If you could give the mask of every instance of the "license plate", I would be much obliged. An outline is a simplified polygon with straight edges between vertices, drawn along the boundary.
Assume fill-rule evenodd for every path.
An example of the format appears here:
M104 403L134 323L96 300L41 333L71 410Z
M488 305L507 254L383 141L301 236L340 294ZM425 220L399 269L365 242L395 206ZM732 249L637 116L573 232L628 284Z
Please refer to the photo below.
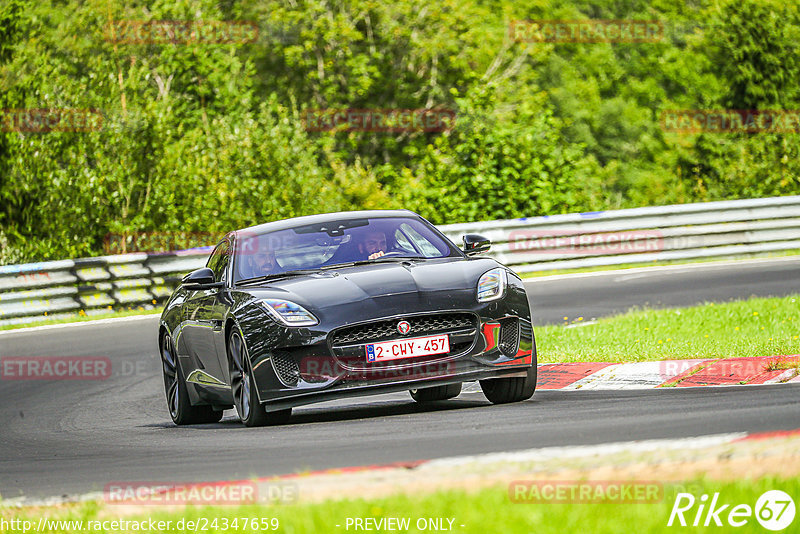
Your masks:
M422 337L376 343L366 345L366 354L368 362L374 362L408 358L412 358L430 355L447 353L450 351L448 334Z

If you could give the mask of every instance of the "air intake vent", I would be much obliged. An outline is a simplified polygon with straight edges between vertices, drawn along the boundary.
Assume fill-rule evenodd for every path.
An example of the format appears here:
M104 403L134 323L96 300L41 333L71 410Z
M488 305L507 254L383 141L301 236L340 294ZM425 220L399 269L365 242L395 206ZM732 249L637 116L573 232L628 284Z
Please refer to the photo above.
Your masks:
M300 375L299 367L295 359L288 353L281 351L277 351L273 353L272 360L273 366L278 377L283 384L289 387L296 387L299 381Z
M506 357L514 357L518 352L520 337L520 321L516 318L508 318L500 321L501 326L500 331L499 349Z
M528 340L532 339L533 335L533 329L531 323L527 321L520 321L520 329L522 338Z

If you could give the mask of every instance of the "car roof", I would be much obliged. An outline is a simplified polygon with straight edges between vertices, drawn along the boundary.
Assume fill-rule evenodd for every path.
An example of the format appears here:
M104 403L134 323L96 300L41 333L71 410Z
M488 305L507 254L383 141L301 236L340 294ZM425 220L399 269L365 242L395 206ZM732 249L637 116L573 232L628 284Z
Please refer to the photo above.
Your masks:
M350 211L329 213L297 217L275 221L236 230L235 233L256 234L260 234L282 230L310 224L315 224L341 220L372 218L407 217L421 218L419 215L409 210L365 210L361 211Z

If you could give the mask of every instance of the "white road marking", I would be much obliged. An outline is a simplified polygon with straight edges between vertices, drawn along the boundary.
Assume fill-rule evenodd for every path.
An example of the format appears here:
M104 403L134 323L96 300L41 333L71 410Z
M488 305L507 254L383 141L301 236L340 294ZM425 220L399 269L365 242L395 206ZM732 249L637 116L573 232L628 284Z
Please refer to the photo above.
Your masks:
M762 383L765 384L769 384L780 383L788 381L792 381L789 379L795 378L795 369L788 369L784 371L784 372L777 376L767 380ZM753 385L758 385L756 384L750 384Z
M739 432L686 438L616 442L594 445L545 447L511 452L505 452L458 456L427 461L413 468L416 471L445 468L451 469L455 467L510 462L544 462L555 459L595 457L628 452L636 453L649 452L662 452L668 450L679 450L702 449L732 442L747 436L747 432ZM29 499L22 497L0 501L0 509L4 508L26 506L50 506L63 503L99 500L103 498L103 493L93 492L85 494L38 499ZM284 480L284 477L269 477L259 478L257 482L269 481L273 483ZM217 482L233 484L237 481L230 480ZM331 469L330 474L338 474L339 470ZM397 469L407 471L406 467Z
M605 276L616 276L624 279L634 274L640 273L644 276L661 273L665 271L674 272L721 268L735 266L744 268L753 267L759 267L765 263L783 263L800 262L800 255L777 258L747 259L728 261L717 261L674 265L641 267L626 269L619 269L582 273L574 273L523 278L523 283L544 283L558 280Z
M470 464L486 464L504 462L517 462L544 461L552 459L577 458L629 452L644 452L674 450L699 449L727 443L748 436L747 432L739 432L686 438L619 442L595 445L552 447L531 449L520 451L482 454L478 455L462 456L431 460L421 465L416 469L459 466Z
M0 336L4 335L24 333L66 328L85 326L94 326L102 324L106 324L130 322L148 319L152 319L157 321L160 315L156 313L151 314L147 314L113 318L74 322L70 323L62 323L56 324L5 330L0 330Z
M691 368L700 363L714 360L704 359L693 359L689 360L674 360L622 363L608 366L563 388L567 390L586 389L613 390L636 389L648 389L656 387L672 379Z

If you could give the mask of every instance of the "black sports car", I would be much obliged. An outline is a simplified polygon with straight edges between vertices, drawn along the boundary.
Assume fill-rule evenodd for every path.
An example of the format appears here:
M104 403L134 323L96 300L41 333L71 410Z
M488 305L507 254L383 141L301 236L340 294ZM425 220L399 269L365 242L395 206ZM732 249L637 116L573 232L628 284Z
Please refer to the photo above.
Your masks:
M494 404L530 399L536 386L536 351L529 306L524 287L517 275L492 259L474 257L490 249L489 240L477 235L465 235L463 252L418 214L403 210L335 213L282 220L231 232L215 247L206 266L187 275L162 312L158 337L167 401L172 419L177 425L220 421L222 410L235 407L244 425L253 426L286 422L293 407L343 397L409 390L417 402L444 400L459 395L462 382L479 380L484 394Z

